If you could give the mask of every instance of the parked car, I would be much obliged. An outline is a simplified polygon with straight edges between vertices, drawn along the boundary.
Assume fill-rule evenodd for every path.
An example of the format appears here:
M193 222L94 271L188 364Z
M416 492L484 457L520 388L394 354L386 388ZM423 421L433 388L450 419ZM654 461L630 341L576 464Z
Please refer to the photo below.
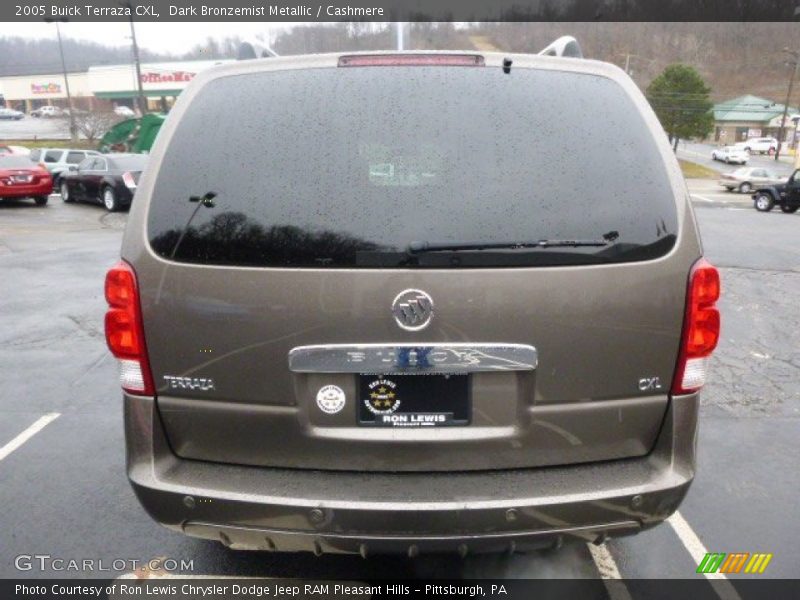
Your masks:
M60 192L63 202L89 201L102 203L108 211L112 212L129 207L143 169L147 163L147 156L139 154L109 154L89 157L76 167L72 166L62 175L60 183Z
M721 175L718 181L719 185L725 188L729 191L737 190L742 193L751 193L753 189L782 182L786 178L782 178L773 171L766 169L754 167L744 167Z
M751 138L743 142L735 144L735 147L739 147L750 153L756 152L760 154L771 154L777 149L778 143L778 139L771 137L763 137L759 138Z
M8 108L0 108L0 120L20 120L25 117L25 114L19 111Z
M135 117L135 113L132 109L128 107L123 105L118 106L114 107L114 113L117 115L128 118L132 118Z
M25 155L0 155L0 200L28 198L32 198L38 206L47 204L49 195L52 191L52 179L48 171L41 166L32 162Z
M734 146L726 146L721 148L717 148L712 151L711 159L721 161L727 163L736 163L744 165L748 162L750 156L749 153L742 148L738 148Z
M150 516L177 532L223 542L236 549L361 553L508 552L572 539L595 540L635 533L661 522L678 508L694 476L699 393L719 332L719 273L703 258L700 237L676 159L649 102L622 69L608 63L518 54L433 52L302 56L216 66L190 83L154 145L122 238L122 260L106 276L106 340L121 366L129 479ZM577 181L591 182L564 202L553 202ZM570 131L581 131L582 143L575 145Z
M800 169L798 169L784 182L758 188L752 196L755 209L761 212L769 212L776 204L784 213L795 213L800 207Z
M60 188L60 177L72 166L76 166L82 162L88 157L99 156L99 152L90 150L57 148L38 148L31 151L30 156L31 160L40 163L51 172L54 182L54 188L57 192Z
M64 111L60 108L56 106L50 106L46 105L31 111L30 116L40 118L42 117L47 118L60 117L65 115Z

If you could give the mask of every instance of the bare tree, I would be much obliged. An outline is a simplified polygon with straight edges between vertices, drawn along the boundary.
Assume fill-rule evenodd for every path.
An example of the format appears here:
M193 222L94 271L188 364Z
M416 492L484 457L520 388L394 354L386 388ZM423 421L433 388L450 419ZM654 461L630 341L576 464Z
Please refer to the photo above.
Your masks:
M74 118L75 124L81 136L91 142L95 141L104 135L110 128L123 119L123 118L111 111L98 111L90 112L76 111Z

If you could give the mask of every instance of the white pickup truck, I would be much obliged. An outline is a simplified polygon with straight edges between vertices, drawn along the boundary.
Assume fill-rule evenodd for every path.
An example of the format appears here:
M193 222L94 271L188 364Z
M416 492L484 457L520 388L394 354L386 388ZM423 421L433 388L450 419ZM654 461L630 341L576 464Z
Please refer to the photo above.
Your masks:
M34 110L30 114L34 117L44 117L48 118L59 117L63 116L65 114L63 110L56 106L43 106Z

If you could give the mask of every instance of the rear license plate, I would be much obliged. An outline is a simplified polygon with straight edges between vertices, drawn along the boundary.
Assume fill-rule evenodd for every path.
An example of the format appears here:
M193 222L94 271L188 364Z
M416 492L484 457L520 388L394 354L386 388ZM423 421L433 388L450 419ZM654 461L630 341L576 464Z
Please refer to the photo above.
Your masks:
M469 375L393 375L387 376L359 375L359 401L358 420L360 426L387 427L417 427L462 426L468 425L470 421Z
M32 179L33 178L29 175L13 175L11 179L13 183L29 183Z

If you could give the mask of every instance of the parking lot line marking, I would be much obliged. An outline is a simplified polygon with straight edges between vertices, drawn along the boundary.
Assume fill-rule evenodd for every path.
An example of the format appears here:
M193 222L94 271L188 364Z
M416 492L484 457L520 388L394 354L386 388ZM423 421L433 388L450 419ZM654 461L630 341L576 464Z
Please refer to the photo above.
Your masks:
M25 430L0 449L0 461L4 459L46 426L60 416L60 413L49 413L41 417Z
M667 520L695 562L699 565L709 551L680 512L676 511ZM724 600L741 600L739 595L723 573L704 573L705 577L710 580L711 584L718 596Z
M706 202L711 203L715 202L714 200L710 199L705 196L698 194L691 194L691 195L693 199L697 199Z
M606 588L611 600L631 600L631 596L626 586L623 581L615 560L605 544L599 545L588 543L588 548Z

